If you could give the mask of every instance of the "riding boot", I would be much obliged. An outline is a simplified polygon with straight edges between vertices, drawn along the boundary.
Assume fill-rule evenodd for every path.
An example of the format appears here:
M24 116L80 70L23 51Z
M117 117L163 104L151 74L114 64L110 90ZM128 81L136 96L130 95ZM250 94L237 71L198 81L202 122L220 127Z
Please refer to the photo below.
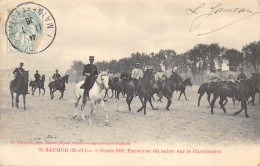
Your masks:
M89 89L85 89L83 95L83 103L87 102L85 101L90 101L89 94Z

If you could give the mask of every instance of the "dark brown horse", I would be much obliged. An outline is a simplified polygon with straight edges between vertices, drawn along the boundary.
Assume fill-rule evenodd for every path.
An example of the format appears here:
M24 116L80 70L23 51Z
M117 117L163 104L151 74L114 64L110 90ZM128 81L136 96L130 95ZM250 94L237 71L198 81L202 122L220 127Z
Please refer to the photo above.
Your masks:
M45 93L44 83L45 81L45 75L42 75L41 80L38 81L38 83L34 80L35 81L30 81L29 86L32 87L32 91L31 89L32 93L33 97L34 95L35 91L38 87L39 89L39 95L40 97L41 89L43 89L44 93L43 91L42 97Z
M229 86L227 85L230 83L225 83L223 82L217 85L213 91L212 92L214 97L211 103L211 111L212 115L213 113L214 104L218 97L220 97L220 99L219 103L224 113L226 113L225 104L228 102L227 97L234 98L241 102L241 109L238 111L234 113L234 115L238 114L242 111L245 110L245 116L248 117L249 117L247 113L247 99L248 99L251 82L251 80L249 79L247 80L236 84L236 87L232 88Z
M24 73L19 76L14 80L13 79L10 83L10 90L12 101L12 107L14 107L13 97L13 93L16 93L15 104L15 105L18 110L19 104L19 96L22 95L23 95L24 110L26 110L26 96L28 89L28 78L29 76L28 71L25 71Z
M251 83L251 87L249 93L250 98L251 96L251 101L248 102L248 104L252 103L252 105L256 105L254 104L255 98L256 93L260 93L260 74L258 73L251 73L253 74L251 78L249 79L252 79ZM260 102L260 99L259 100Z
M178 74L174 73L169 77L169 79L166 78L165 81L165 85L162 90L162 95L166 97L168 101L167 102L166 110L169 110L169 108L172 102L172 95L174 91L178 89L178 85L179 87L182 81L182 79Z
M180 94L178 99L180 100L181 95L184 94L186 100L187 100L185 92L186 88L186 86L192 86L191 78L186 78L185 80L181 82L179 86L177 86L176 90L180 91Z
M63 97L65 89L65 83L68 83L69 75L66 75L62 77L61 80L53 81L49 83L50 93L51 99L55 98L54 97L54 92L57 90L59 90L61 94L60 98L58 99L63 99Z
M198 98L198 106L200 106L200 102L202 97L206 92L207 95L207 99L210 106L210 101L211 91L209 87L210 85L210 83L204 83L202 84L201 84L198 90L199 97Z

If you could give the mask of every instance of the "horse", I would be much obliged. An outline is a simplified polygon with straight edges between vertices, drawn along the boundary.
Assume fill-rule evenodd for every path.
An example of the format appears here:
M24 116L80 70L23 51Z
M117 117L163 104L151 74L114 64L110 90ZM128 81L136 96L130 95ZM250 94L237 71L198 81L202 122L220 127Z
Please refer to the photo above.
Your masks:
M45 93L44 83L45 81L45 75L42 75L41 80L39 80L37 84L36 80L32 81L30 81L29 86L32 87L32 91L31 89L32 93L33 97L34 95L34 93L37 88L39 88L39 97L41 92L40 90L43 89L44 93L43 91L42 97Z
M137 89L138 95L140 100L142 104L142 107L138 109L137 113L138 112L142 111L143 108L144 110L144 115L146 115L146 104L148 100L153 110L154 108L152 104L151 98L153 94L153 82L150 81L154 81L153 71L151 70L147 70L144 74L143 78L138 82ZM134 96L135 92L135 88L132 81L131 80L131 84L130 82L129 85L132 84L132 86L129 86L127 93L127 97L126 99L128 106L130 113L131 111L131 102Z
M210 83L204 83L202 84L201 84L198 90L199 97L198 98L198 106L200 106L200 101L202 97L206 92L207 94L207 99L210 106L210 100L211 92L209 87Z
M23 95L24 110L26 110L26 96L28 88L28 80L29 76L28 71L25 71L25 72L21 74L21 75L16 78L16 80L13 80L10 82L10 90L12 101L12 107L14 107L13 97L14 99L13 93L16 93L15 104L15 105L18 110L19 100L19 96L22 95ZM15 82L16 81L16 84Z
M185 80L181 82L179 86L177 86L176 90L180 91L180 94L178 99L179 101L181 96L183 93L187 102L186 93L185 95L186 86L192 86L191 78L186 78Z
M213 98L211 102L211 113L214 114L213 110L215 101L216 101L219 96L220 98L219 104L224 112L225 113L226 113L225 104L228 102L227 97L234 98L234 96L237 100L241 101L241 109L233 114L234 115L238 114L242 111L245 110L245 115L247 118L249 117L247 113L247 103L246 101L249 95L248 93L250 89L251 81L250 79L244 81L239 83L237 87L235 88L226 87L228 83L221 82L223 83L218 84L212 92L214 97Z
M50 90L50 95L52 100L54 97L54 92L57 90L59 90L61 94L60 98L58 99L63 99L63 97L65 89L65 83L68 83L69 75L66 75L62 77L61 80L56 80L56 83L55 81L51 81L48 86L49 86Z
M109 96L108 95L108 90L111 89L112 93L111 97L112 99L114 95L114 93L116 98L118 95L118 98L119 98L119 94L117 95L117 91L119 87L120 88L121 87L121 83L119 83L120 81L119 82L119 77L111 77L113 78L109 78L109 81L108 85L109 83L109 88L105 93L105 97Z
M168 99L167 104L165 109L169 111L169 108L172 102L172 95L175 90L177 90L178 86L180 86L181 81L182 83L182 79L178 74L174 73L173 73L170 77L165 79L165 85L162 90L162 95Z
M106 125L108 125L109 118L108 117L107 109L103 100L105 91L109 88L108 81L109 83L109 78L107 75L100 73L95 81L95 82L92 88L89 92L89 96L91 104L91 117L93 114L93 107L94 103L98 103L101 104L101 105L105 111L106 117ZM80 88L84 81L80 81L82 82L77 83L75 87L76 100L75 107L75 113L73 117L71 118L75 119L77 115L78 105L81 98L81 97L83 98L84 89L82 89ZM83 99L82 102L81 108L82 116L82 120L85 121L84 111L84 107L85 107L87 100L85 103ZM92 124L92 121L90 117L89 119L89 123Z
M254 104L255 98L256 93L260 93L260 74L256 74L254 73L251 78L248 78L252 80L251 83L251 87L249 92L249 96L252 98L251 101L248 101L248 104L252 103L252 105L256 105Z

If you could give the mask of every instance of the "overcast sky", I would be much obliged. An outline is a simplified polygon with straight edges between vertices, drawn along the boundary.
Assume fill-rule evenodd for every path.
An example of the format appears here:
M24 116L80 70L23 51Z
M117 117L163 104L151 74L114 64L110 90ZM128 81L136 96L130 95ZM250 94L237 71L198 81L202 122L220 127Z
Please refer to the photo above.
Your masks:
M21 2L15 1L11 3L3 2L0 4L2 13L1 32L1 69L6 69L18 66L21 60L25 63L24 68L32 70L55 70L56 68L64 71L70 68L73 60L81 60L86 64L88 61L88 56L95 56L96 61L119 59L123 57L129 57L132 52L148 53L157 52L161 49L173 49L178 53L182 53L192 48L199 43L209 44L212 43L217 43L228 48L234 48L241 50L242 46L247 43L260 40L260 14L254 15L213 33L206 35L198 36L198 34L205 33L221 27L242 18L253 14L248 12L224 12L211 15L193 31L189 32L190 27L194 19L200 15L211 13L211 7L217 6L218 2L223 4L218 8L236 9L238 11L243 8L248 9L255 12L260 10L260 4L258 0L246 1L247 0L211 1L183 1L156 1L152 0L142 1L138 0L98 1L81 1L77 0L69 1L60 0L50 1L35 1L48 8L55 18L57 26L57 32L56 37L52 45L43 52L35 55L19 54L7 54L7 40L3 30L7 14L6 9L12 9ZM202 2L206 2L204 6L197 10L197 14L186 15L186 9L196 9Z

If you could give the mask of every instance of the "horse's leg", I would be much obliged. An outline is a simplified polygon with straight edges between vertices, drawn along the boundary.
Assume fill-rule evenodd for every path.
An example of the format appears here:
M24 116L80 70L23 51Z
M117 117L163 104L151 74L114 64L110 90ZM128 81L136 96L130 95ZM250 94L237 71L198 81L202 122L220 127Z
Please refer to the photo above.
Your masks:
M12 107L14 107L14 103L13 98L14 98L13 93L11 90L11 95L12 103Z
M43 92L42 97L45 93L45 90L46 89L42 88L43 90Z
M236 115L243 111L244 108L245 110L245 116L248 117L249 117L247 113L247 109L246 100L242 100L241 103L241 109L233 114L234 117Z
M144 101L143 97L138 96L140 97L139 98L142 104L142 107L138 109L137 113L138 112L140 112L144 107Z
M200 101L205 92L203 93L201 93L198 98L198 106L200 106Z
M218 95L214 95L214 96L211 102L211 114L214 114L213 110L216 99L217 101Z
M39 97L41 93L40 88L39 86Z
M226 110L224 106L223 102L225 99L226 98L222 95L221 94L219 103L224 112L225 114L226 112Z
M183 93L185 97L186 101L188 101L187 97L186 96L185 90L184 89Z
M64 91L62 90L60 90L61 95L59 99L61 99L59 100L63 99L63 95Z
M178 99L179 101L181 96L183 92L183 91L181 91Z
M105 101L101 100L100 104L103 108L105 111L105 125L108 126L109 120L108 112L104 102Z
M18 109L19 100L19 96L16 92L16 108Z
M82 119L84 122L86 120L84 114L84 108L86 104L87 101L83 99L85 98L83 98L81 107Z
M207 99L210 106L211 104L210 100L211 96L211 93L209 92L207 92Z
M166 109L167 110L169 111L169 108L172 102L171 97L169 95L168 97L167 100L168 98Z
M23 94L23 100L24 106L24 110L26 110L26 96L27 95Z
M81 96L79 96L76 100L74 114L73 118L72 116L73 119L76 118L77 114L78 106L78 104L81 98Z
M33 91L33 87L32 85L31 92L32 90L32 95L34 95Z
M153 110L155 110L152 103L151 96L149 99L149 102Z
M114 94L114 89L111 89L112 93L111 98L113 98Z
M145 97L143 105L144 109L144 115L146 115L146 106L148 99L146 98Z

